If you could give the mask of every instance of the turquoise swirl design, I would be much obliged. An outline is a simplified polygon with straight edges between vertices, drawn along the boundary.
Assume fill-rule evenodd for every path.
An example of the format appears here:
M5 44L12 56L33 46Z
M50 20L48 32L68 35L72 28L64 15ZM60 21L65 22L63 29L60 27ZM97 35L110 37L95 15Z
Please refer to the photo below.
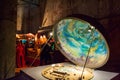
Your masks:
M72 19L64 19L66 20L62 20L58 23L57 28L57 38L59 39L57 39L60 43L61 48L64 53L65 55L65 53L70 54L69 56L73 58L75 58L81 60L81 61L77 61L77 63L81 62L81 64L83 60L83 64L84 62L89 50L90 49L89 57L89 61L88 65L92 63L97 65L98 64L102 64L106 59L108 55L107 55L109 52L107 44L104 38L100 32L96 29L95 28L91 29L93 27L95 27L89 24L89 23L82 20ZM99 61L99 59L103 60L104 61Z

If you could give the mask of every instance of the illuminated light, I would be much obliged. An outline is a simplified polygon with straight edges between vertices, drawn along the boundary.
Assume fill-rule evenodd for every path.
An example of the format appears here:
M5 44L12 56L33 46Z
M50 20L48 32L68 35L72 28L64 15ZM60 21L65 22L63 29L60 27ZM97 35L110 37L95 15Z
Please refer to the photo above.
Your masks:
M91 29L94 29L93 25L92 27L91 25Z
M91 32L91 30L88 30L88 32Z
M50 36L54 35L52 34L54 33L50 32Z
M21 37L17 34L16 33L16 38L20 38Z
M43 38L44 44L47 40L46 35L43 35Z
M40 38L43 38L41 35Z
M42 35L40 37L40 43L43 44L44 43L44 39Z
M56 65L54 64L50 65L53 67Z
M35 42L37 42L37 33L35 36Z
M43 38L46 38L45 34L44 36L43 34Z

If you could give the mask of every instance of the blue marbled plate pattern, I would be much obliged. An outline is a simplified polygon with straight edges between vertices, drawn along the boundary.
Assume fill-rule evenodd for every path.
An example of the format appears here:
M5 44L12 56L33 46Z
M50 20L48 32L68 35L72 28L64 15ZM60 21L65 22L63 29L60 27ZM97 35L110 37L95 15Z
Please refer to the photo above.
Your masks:
M64 19L58 22L59 23L55 26L54 31L54 35L56 43L60 43L56 45L58 45L58 47L63 54L70 60L74 63L78 65L83 66L85 62L87 55L89 54L87 62L87 65L85 66L92 68L96 68L101 66L107 62L109 55L109 49L106 41L103 35L93 26L87 22L83 20L78 19L67 18L69 19Z

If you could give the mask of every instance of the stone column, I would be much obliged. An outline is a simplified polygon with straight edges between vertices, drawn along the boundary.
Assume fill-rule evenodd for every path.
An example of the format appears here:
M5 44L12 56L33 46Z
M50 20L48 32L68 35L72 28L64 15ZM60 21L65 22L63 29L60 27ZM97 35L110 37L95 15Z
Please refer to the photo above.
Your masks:
M0 3L0 80L3 80L14 76L15 74L15 69L16 53L16 18L17 0L1 0Z

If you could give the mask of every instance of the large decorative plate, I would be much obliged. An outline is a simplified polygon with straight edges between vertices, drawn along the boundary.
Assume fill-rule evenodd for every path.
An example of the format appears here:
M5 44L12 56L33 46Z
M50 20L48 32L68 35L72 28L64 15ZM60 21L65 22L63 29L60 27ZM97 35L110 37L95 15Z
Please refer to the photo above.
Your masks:
M97 68L102 66L107 62L109 55L109 48L107 43L104 37L101 32L97 29L96 30L96 26L94 26L88 22L77 18L75 18L69 17L71 18L66 18L61 20L55 25L53 30L55 42L58 47L58 49L62 52L64 56L70 60L72 62L77 65L83 66L85 63L86 61L86 67L91 68ZM87 62L86 60L87 58Z

